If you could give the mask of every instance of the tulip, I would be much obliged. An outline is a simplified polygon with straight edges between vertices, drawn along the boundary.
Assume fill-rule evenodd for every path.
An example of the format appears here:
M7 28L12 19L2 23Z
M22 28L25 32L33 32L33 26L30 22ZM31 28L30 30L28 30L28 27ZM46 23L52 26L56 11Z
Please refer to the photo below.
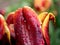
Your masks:
M52 1L50 0L34 0L34 6L37 11L45 11L49 9L51 5Z
M45 39L47 45L50 45L50 41L49 30L49 21L52 20L55 24L55 17L52 13L44 12L40 14L39 13L38 17L41 21L42 22L41 27L42 25L42 32Z

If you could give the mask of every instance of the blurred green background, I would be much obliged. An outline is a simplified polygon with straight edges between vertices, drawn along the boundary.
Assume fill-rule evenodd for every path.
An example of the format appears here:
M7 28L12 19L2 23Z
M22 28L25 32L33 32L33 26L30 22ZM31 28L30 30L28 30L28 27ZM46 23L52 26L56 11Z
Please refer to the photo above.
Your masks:
M52 45L60 45L60 0L52 0L52 4L48 10L46 11L51 12L54 14L55 14L56 18L55 16L56 20L56 25L54 25L52 21L50 21L49 26L50 39L51 41L50 40L51 44ZM37 12L34 7L34 2L33 1L35 0L0 0L0 9L5 9L6 13L5 14L5 19L6 17L8 14L8 13L12 12L21 7L25 6L29 6L35 10ZM40 14L40 11L39 12Z

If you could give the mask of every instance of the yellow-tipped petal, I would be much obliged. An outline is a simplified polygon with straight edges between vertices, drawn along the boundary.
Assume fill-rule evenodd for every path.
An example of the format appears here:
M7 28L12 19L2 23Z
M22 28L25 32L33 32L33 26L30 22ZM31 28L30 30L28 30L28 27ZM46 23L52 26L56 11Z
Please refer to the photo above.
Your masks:
M10 33L9 28L8 28L5 20L3 16L1 14L0 16L0 20L1 20L4 27L4 34L6 34L9 41L10 41Z
M55 16L51 13L49 13L45 18L42 25L42 32L47 44L48 45L50 45L50 41L49 32L49 21L52 20L55 22Z
M48 12L44 12L38 15L39 20L43 23L43 22L45 18L48 14Z
M9 42L10 40L10 32L8 27L7 26L6 21L4 24L5 32L7 35Z

